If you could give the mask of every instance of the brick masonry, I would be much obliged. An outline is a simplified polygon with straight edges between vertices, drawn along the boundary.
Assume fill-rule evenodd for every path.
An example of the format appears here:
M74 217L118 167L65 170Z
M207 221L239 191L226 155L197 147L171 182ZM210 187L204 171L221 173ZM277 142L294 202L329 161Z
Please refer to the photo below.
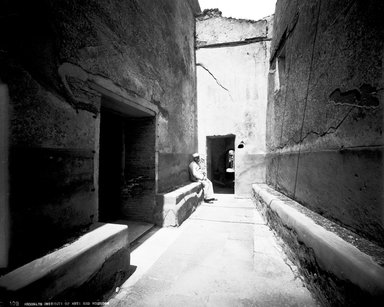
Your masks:
M156 153L155 149L156 131L155 118L147 118L145 119L133 119L125 121L125 151L124 181L121 193L121 211L124 218L149 222L153 222L153 214L155 206L155 198L156 164L155 157Z

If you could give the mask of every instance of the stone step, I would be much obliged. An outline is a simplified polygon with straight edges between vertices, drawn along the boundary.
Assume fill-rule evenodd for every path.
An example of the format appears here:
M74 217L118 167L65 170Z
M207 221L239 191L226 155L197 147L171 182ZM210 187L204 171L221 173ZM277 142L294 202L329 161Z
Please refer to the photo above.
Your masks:
M129 230L129 243L131 247L135 245L137 241L151 230L155 225L151 223L141 222L142 221L124 220L118 220L114 222L112 222L116 224L127 225Z
M105 223L97 223L93 230L81 236L78 240L27 264L1 277L0 282L1 295L9 299L48 301L58 297L67 298L75 298L79 295L86 299L88 294L92 297L99 290L105 290L108 286L103 283L112 283L116 281L116 273L128 272L130 268L130 252L128 236L128 225Z

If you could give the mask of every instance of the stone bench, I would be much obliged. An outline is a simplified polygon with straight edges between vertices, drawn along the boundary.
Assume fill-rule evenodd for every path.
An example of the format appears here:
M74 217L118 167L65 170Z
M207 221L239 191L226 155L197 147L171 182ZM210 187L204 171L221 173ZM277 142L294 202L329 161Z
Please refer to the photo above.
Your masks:
M125 225L97 223L94 229L82 236L78 240L43 257L35 260L5 275L0 278L0 294L8 300L31 300L42 302L52 300L63 300L96 299L104 291L111 291L110 287L126 278L125 273L128 274L130 265L130 254L128 236L128 227Z
M339 306L381 306L384 301L384 249L363 238L310 210L264 184L256 184L252 186L254 201L269 225L284 242L284 247L289 257L298 267L312 291L324 306L332 305Z
M155 223L160 226L164 227L173 226L178 226L189 217L196 208L200 205L203 200L203 187L201 183L196 182L192 182L171 192L156 195L156 204Z

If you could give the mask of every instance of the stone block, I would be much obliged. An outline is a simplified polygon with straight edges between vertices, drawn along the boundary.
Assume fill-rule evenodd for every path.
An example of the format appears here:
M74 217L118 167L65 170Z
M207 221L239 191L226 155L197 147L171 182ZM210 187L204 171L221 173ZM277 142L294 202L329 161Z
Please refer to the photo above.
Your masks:
M35 260L5 275L0 278L0 289L1 295L10 300L30 300L47 301L57 298L70 299L82 298L95 299L99 289L106 290L111 284L105 285L116 280L116 274L121 276L128 272L130 263L130 255L128 235L128 229L126 225L99 223L94 230L82 236L78 240L43 257Z
M287 254L299 268L310 288L324 306L379 306L384 300L384 286L383 249L334 223L302 206L284 195L263 184L253 184L253 190L255 203L272 229L273 228L284 241Z
M203 190L202 183L194 182L179 188L171 192L156 195L156 202L155 223L160 226L166 227L171 226L180 226L191 214L201 203L203 199Z

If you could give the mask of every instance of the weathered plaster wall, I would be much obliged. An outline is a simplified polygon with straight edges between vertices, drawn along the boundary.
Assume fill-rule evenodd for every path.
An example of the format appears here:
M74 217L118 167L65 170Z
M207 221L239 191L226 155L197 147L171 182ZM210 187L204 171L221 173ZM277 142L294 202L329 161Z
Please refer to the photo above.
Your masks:
M383 138L382 134L384 86L383 68L384 52L384 25L382 21L384 6L381 1L356 1L352 0L334 1L327 0L307 1L293 1L278 0L276 9L271 54L271 73L269 79L269 96L267 122L267 141L268 157L267 182L279 190L310 208L383 245L384 237L383 162Z
M98 162L99 114L101 99L100 88L119 97L130 98L143 107L157 112L157 132L156 151L158 190L163 191L188 181L187 167L190 153L196 151L197 145L194 42L194 14L200 10L196 0L180 1L175 0L113 1L90 0L84 1L67 0L61 1L46 0L33 3L29 1L2 1L1 7L0 78L9 88L12 103L10 173L12 236L11 249L16 263L35 257L45 247L51 248L71 233L98 220Z
M266 121L269 49L272 32L272 26L271 17L258 21L239 20L221 17L219 12L209 12L208 15L198 16L196 25L198 50L196 51L197 79L199 152L204 155L206 154L206 136L236 135L235 144L235 194L242 196L250 195L251 189L251 183L265 182L265 166L264 159L266 151L265 144L265 133ZM238 144L242 141L246 144L243 149L237 149Z
M232 43L237 43L252 40L260 40L268 38L271 38L272 30L271 17L256 21L221 17L221 12L217 9L207 11L202 15L197 18L197 46L200 47L208 46L213 44Z

